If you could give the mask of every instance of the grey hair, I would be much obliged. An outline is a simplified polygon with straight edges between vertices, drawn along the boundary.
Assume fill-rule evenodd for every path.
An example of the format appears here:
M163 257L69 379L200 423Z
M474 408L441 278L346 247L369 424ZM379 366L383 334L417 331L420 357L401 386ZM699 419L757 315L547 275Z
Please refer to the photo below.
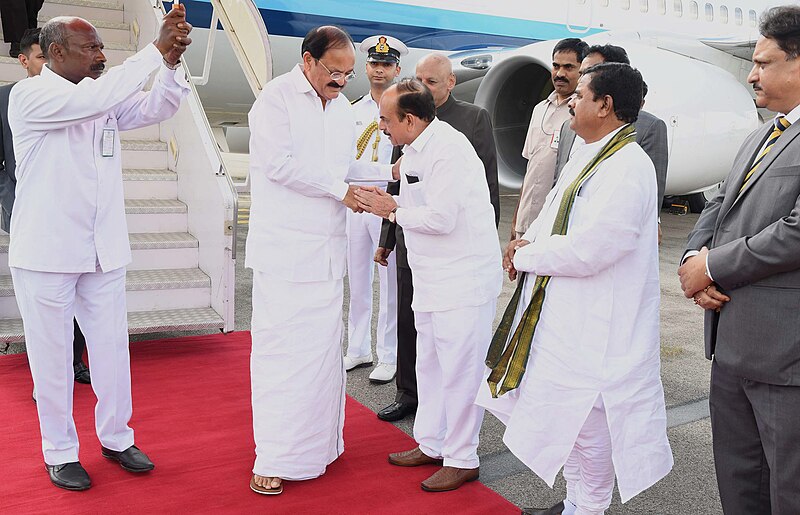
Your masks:
M67 26L77 20L85 21L78 17L66 16L59 16L51 19L42 26L39 38L39 43L43 54L45 58L49 59L49 46L54 43L67 48L67 42L69 31Z
M780 49L786 53L786 60L791 60L800 56L800 6L794 5L784 5L786 6L774 7L765 12L762 16L759 27L761 34L765 37L776 41Z

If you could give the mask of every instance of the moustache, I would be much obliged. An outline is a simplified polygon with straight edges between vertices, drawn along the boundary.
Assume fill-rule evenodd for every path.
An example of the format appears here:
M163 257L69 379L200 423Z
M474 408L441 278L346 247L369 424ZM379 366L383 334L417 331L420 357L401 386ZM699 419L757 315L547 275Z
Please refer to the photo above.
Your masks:
M753 86L752 85L754 91L761 91L762 89L762 88L759 83L754 83Z
M332 81L328 84L329 87L337 89L342 89L344 86L337 83L338 82Z
M554 79L554 82L559 82L566 83L570 82L567 79L563 78L558 78Z
M569 108L568 111L570 115L574 117L575 115L574 109L573 108Z
M98 63L100 64L92 65L90 68L91 71L98 71L102 72L105 68L105 65L102 63Z

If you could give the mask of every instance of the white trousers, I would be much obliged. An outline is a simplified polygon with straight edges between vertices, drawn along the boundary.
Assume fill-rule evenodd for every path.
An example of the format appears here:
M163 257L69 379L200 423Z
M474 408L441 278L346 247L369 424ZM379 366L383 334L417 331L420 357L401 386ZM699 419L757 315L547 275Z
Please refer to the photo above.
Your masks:
M485 357L492 335L492 325L495 314L496 299L477 307L468 307L439 312L415 312L415 323L417 330L417 356L416 367L418 398L418 408L414 425L414 437L423 453L431 457L443 457L445 466L470 469L480 466L477 451L484 409L474 404L475 394L483 377Z
M347 356L354 357L371 355L371 329L373 298L373 276L376 263L372 260L379 243L382 219L369 213L354 213L347 210L347 226L348 244L347 259L350 299L348 322L348 339ZM382 363L395 364L397 347L397 277L395 253L389 255L387 267L378 266L380 295L378 316L376 350L378 361Z
M567 484L567 500L578 507L574 515L601 515L610 506L614 484L615 474L612 459L611 439L602 398L599 396L579 433L575 445L564 466L563 474Z
M261 272L253 270L251 380L254 436L256 447L255 474L292 480L312 479L323 474L329 464L344 451L343 432L345 396L345 375L341 349L343 324L342 320L343 280L300 283L270 279Z
M134 444L134 432L128 425L132 412L129 350L124 267L104 273L99 268L94 273L52 273L10 268L16 297L23 321L27 352L37 397L37 406L45 464L54 465L78 461L79 443L72 414L74 378L73 365L73 316L77 319L86 339L92 376L92 387L97 397L95 412L96 432L102 445L111 450L122 451Z

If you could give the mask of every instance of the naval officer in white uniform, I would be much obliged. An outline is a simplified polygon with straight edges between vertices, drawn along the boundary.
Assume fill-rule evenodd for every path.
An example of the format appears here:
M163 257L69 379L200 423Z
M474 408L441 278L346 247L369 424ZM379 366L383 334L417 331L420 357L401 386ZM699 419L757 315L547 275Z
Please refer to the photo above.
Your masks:
M132 411L125 284L126 266L131 260L123 197L120 131L152 125L172 116L189 90L182 70L176 70L180 57L191 40L186 36L191 29L181 4L167 14L157 39L101 77L105 66L104 46L95 28L85 20L72 17L55 17L41 28L40 43L48 62L39 76L20 81L11 91L8 114L17 166L16 199L10 237L9 262L18 306L23 320L27 350L36 392L44 459L52 483L67 490L86 490L92 482L78 460L78 440L72 415L73 381L73 316L85 334L92 371L92 385L98 400L94 418L104 457L118 461L129 472L151 471L154 465L134 444L134 432L128 425ZM154 71L159 71L150 92L141 91Z
M347 258L350 298L348 322L348 348L344 359L346 371L373 363L371 348L372 290L375 252L380 243L381 219L370 214L347 211L348 252ZM356 119L356 159L370 162L391 163L394 146L379 129L379 103L383 92L390 87L401 70L399 57L408 53L407 47L400 41L390 36L378 35L364 39L359 49L366 54L366 74L370 84L370 92L352 102ZM387 266L378 266L380 297L379 312L376 336L376 350L378 363L369 376L371 382L381 384L390 382L395 377L397 348L397 274L395 256L393 252L387 259ZM361 184L386 188L387 182L375 181Z

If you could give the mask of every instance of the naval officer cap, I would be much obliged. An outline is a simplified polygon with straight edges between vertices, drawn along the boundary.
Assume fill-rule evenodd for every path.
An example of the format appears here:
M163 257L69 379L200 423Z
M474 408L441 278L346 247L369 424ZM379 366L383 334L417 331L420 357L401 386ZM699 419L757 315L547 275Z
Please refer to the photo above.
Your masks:
M383 35L377 35L366 38L361 44L360 51L367 53L367 62L380 62L397 64L400 60L400 56L408 54L408 49L404 43L394 37Z

